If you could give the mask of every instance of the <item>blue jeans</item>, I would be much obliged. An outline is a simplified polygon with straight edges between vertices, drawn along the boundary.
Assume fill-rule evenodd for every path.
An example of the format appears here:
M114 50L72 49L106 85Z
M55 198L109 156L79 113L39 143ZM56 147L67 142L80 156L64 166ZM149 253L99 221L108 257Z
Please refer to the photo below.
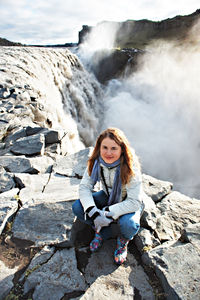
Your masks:
M130 240L136 235L139 230L140 226L140 221L139 223L140 215L140 211L136 211L138 212L130 213L126 214L119 217L117 221L119 228L121 237ZM73 212L76 217L81 221L93 227L94 226L93 221L88 218L89 217L85 218L84 210L80 200L77 200L73 203L72 208ZM108 201L108 197L104 191L94 192L93 195L94 201L97 207L97 208L101 209L106 206ZM101 236L105 240L109 239L113 237L112 229L111 228L111 223L110 225L102 228L100 232Z

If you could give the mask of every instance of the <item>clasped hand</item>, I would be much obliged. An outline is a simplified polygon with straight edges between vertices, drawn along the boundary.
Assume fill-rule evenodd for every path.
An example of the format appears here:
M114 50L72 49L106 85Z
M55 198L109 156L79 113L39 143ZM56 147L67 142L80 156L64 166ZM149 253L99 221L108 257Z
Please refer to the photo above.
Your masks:
M100 215L95 218L94 221L95 228L97 231L98 232L102 229L100 228L107 226L113 221L112 218L108 218L111 217L112 217L112 213L107 211L98 210L98 211Z

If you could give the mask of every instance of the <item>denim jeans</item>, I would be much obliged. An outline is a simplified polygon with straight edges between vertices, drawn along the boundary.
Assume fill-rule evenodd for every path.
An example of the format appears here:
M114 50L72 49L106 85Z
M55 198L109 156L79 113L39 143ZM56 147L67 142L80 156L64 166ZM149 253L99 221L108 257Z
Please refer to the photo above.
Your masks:
M117 221L118 224L121 237L130 240L136 235L139 230L140 226L140 209L136 212L130 213L120 216ZM81 204L80 200L77 200L73 203L72 208L73 212L76 217L81 221L93 227L94 226L93 221L88 218L89 217L85 218L85 216L82 204ZM108 201L108 197L105 193L104 191L94 192L93 195L94 201L97 207L97 208L101 209L106 206ZM104 240L105 240L109 239L113 237L111 226L111 224L108 226L104 227L101 229L100 234Z

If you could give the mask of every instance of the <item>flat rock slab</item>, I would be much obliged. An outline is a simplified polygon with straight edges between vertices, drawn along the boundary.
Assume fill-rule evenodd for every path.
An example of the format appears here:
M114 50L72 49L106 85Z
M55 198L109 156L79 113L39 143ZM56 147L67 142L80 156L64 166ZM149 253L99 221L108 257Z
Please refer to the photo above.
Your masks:
M71 230L74 219L74 215L72 211L72 201L78 198L78 189L80 180L76 178L69 178L56 174L52 174L49 179L49 174L37 175L18 174L18 179L27 186L21 190L19 196L23 205L18 212L15 218L12 229L13 233L13 237L20 239L27 240L38 246L60 243L64 241L70 244L71 234Z
M24 188L28 188L33 191L32 192L36 193L40 192L41 193L44 189L48 182L50 177L50 174L33 174L19 173L15 173L14 176L15 180L20 188L21 188L21 192L22 192Z
M44 156L39 157L27 158L24 156L0 156L0 165L2 165L8 172L17 173L26 173L35 174L49 172L49 168L52 166L54 161L50 157Z
M48 246L44 246L40 252L35 255L31 261L31 262L28 266L28 267L21 277L20 279L21 283L25 278L26 277L33 272L33 270L37 269L38 267L39 266L43 264L48 262L49 259L53 256L55 252L55 248L53 247Z
M183 239L188 242L189 242L199 249L200 252L200 223L195 223L197 224L191 224L184 228L182 235L182 239Z
M51 173L51 171L54 161L51 157L45 156L40 156L36 157L28 158L32 167L39 173Z
M70 176L75 176L82 177L84 172L87 165L87 161L90 155L93 148L91 147L84 149L76 153L68 155L64 157L57 159L56 162L53 167L53 172L63 175Z
M11 197L2 197L0 194L0 235L4 229L5 225L9 218L10 217L17 211L18 207L18 203L16 199Z
M13 145L15 141L23 137L26 137L26 132L25 128L18 128L16 129L11 133L6 136L4 140L7 145Z
M34 134L40 133L44 134L45 140L45 144L50 144L57 143L61 140L64 135L64 131L62 130L55 130L42 127L32 127L28 126L26 129L26 132L27 136L36 135Z
M66 201L51 203L41 201L38 201L30 203L27 206L20 208L14 221L12 229L14 239L15 238L31 241L36 246L40 246L59 243L68 240L70 243L71 230L74 220L74 216L72 210L72 202Z
M5 192L15 187L15 183L12 176L7 172L5 170L1 165L0 168L0 193Z
M135 237L134 240L138 250L139 250L142 254L145 249L150 249L155 247L159 245L160 245L160 241L152 234L150 230L141 227L138 233Z
M147 195L151 197L154 202L156 203L160 201L167 195L172 191L173 184L171 182L159 180L151 176L144 174L143 173L142 178L144 191Z
M13 286L13 282L14 274L17 272L18 268L19 267L12 268L14 269L8 268L6 267L2 261L0 261L0 298L1 300L5 299L5 298L8 294Z
M49 200L65 201L68 200L75 200L79 198L79 189L80 179L74 178L70 178L56 174L53 173L51 176L49 181L45 188L43 193L45 197L49 197Z
M21 174L15 174L16 177L21 184L24 184L25 188L21 189L19 196L20 196L20 200L24 203L35 201L52 202L58 202L62 201L75 200L79 198L79 188L80 180L76 178L68 178L54 173L49 176L49 174L29 175L24 174L20 175Z
M10 172L17 173L27 173L33 171L34 171L32 165L31 167L31 163L29 159L25 158L25 156L20 156L22 157L16 156L0 156L0 165L1 165L5 168ZM36 171L35 172L36 174Z
M141 224L143 227L150 228L154 230L156 229L157 218L160 216L160 212L158 208L157 208L155 203L152 199L151 197L147 196L148 195L144 193L143 196L143 200L145 207L144 206L144 211L141 218Z
M57 251L50 259L48 262L40 266L28 276L25 282L24 289L24 293L26 293L32 289L34 289L33 296L32 295L33 300L60 300L65 295L73 293L78 291L82 292L86 290L87 286L83 276L77 268L77 263L74 249L73 248L69 249L65 249L61 251Z
M110 241L105 241L101 249L96 253L92 254L87 265L85 269L85 278L90 287L86 292L80 299L87 300L91 300L95 299L99 300L108 299L146 299L151 300L155 299L152 288L147 280L149 280L143 269L137 262L132 254L128 253L128 257L126 263L120 266L115 266L113 258L113 253L116 246L116 240L108 240Z
M17 188L12 188L14 189L10 189L9 191L4 192L0 194L0 199L5 198L14 198L12 197L16 198L19 192L19 189Z
M160 210L160 216L157 217L157 222L155 231L157 235L160 240L178 240L181 235L182 229L188 225L200 222L200 200L190 198L178 192L172 192L164 198L161 202L157 204L157 208Z
M170 300L173 299L180 299L195 300L199 299L200 295L200 275L199 271L200 261L200 253L199 249L194 246L190 243L184 244L178 242L170 246L161 246L156 249L146 253L142 257L144 262L154 267L157 275L160 279L166 295L166 299Z
M11 150L14 154L27 155L37 155L35 154L43 155L44 153L44 148L45 138L43 134L37 134L37 135L25 137L19 139L15 142L13 146L11 146Z
M19 197L23 205L28 204L26 203L31 202L35 199L37 200L37 194L40 199L42 196L43 191L49 180L50 174L31 174L19 173L15 173L14 176L15 176L15 180L18 185L21 189L19 195Z

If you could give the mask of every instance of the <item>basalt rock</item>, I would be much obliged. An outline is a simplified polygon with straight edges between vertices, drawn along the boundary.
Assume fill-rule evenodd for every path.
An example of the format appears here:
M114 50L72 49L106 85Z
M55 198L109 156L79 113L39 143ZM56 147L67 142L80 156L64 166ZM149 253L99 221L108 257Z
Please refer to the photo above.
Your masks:
M78 189L91 149L79 145L78 150L73 145L75 138L70 130L63 137L63 131L55 126L56 122L51 110L50 116L46 111L47 105L43 105L39 92L34 96L35 89L31 89L29 85L14 86L12 80L7 78L7 89L4 82L0 87L1 114L0 153L1 178L0 187L0 267L0 299L20 298L37 300L42 299L109 299L113 297L117 299L186 299L190 300L198 299L200 280L198 273L199 259L199 231L200 218L198 213L200 209L200 201L186 196L172 190L173 184L143 174L144 199L145 207L141 220L141 228L134 240L129 243L128 252L128 258L125 264L119 267L115 266L113 262L113 254L116 244L116 239L105 241L99 252L91 254L89 250L89 244L94 234L93 229L74 218L72 210L72 205L79 196ZM30 104L43 114L39 116L28 109ZM17 260L22 254L29 254L29 258L25 264L25 259ZM113 231L117 237L119 229L117 224L113 224ZM31 152L26 150L34 149L38 141L41 148ZM73 65L79 68L77 60L71 58ZM73 98L77 100L76 90L72 88ZM62 151L57 153L59 144ZM62 143L65 147L66 152L62 150ZM68 109L73 111L73 107L69 105ZM22 53L30 53L28 49ZM79 110L76 117L80 118ZM30 140L32 146L28 147ZM12 259L13 265L9 264Z
M124 266L116 267L113 263L112 253L115 247L116 240L107 241L99 252L93 255L89 254L88 245L93 235L92 230L82 223L75 221L71 209L73 201L78 198L78 188L88 156L91 150L89 148L67 156L58 158L54 163L50 173L31 174L19 173L13 173L18 190L16 191L17 197L9 200L11 204L15 204L14 209L10 205L10 212L2 218L2 231L10 217L14 218L11 233L11 242L35 248L44 247L43 252L37 254L32 263L25 272L20 282L23 287L24 295L29 295L31 289L33 299L54 293L54 299L61 299L65 297L89 299L95 296L100 300L103 293L108 300L112 295L126 299L133 297L140 297L144 299L155 299L153 287L149 284L150 280L145 270L148 266L154 269L161 283L160 287L164 289L166 299L173 297L181 298L187 296L189 300L197 296L197 287L199 283L196 266L199 262L199 251L192 237L192 231L198 240L197 229L188 227L199 223L198 211L200 207L200 201L193 199L172 191L172 184L143 174L143 181L144 189L148 194L144 199L146 206L142 218L141 229L134 241L130 243L128 259ZM187 275L182 283L181 268L182 261L179 257L185 253L192 257L184 263L184 271ZM132 252L132 247L137 247L140 252L145 269L136 261ZM172 224L173 236L170 231L165 230L165 238L157 225L164 216L162 228L168 228L165 219L169 220L167 224ZM180 263L175 276L173 267L175 256ZM181 207L186 207L186 202L188 207L187 212L187 219L181 214ZM1 203L6 207L8 201L1 197ZM50 252L44 252L49 246L54 247ZM58 290L53 286L56 279ZM185 287L177 288L181 284ZM95 265L102 266L96 269ZM66 282L66 276L70 280ZM168 210L173 205L172 210ZM152 199L156 199L155 203Z
M30 272L30 274L26 279L24 287L24 292L26 293L30 290L34 289L33 295L33 299L43 300L44 299L51 299L53 300L62 299L64 295L72 295L78 292L84 292L87 288L83 274L77 269L76 262L76 256L75 251L72 247L71 249L65 249L61 251L58 251L49 259L45 263L37 265L37 266L33 272Z
M193 14L182 16L178 16L160 21L153 21L145 19L139 20L129 20L122 22L113 22L105 21L97 24L95 27L84 25L82 29L79 33L79 46L87 42L91 43L90 38L93 32L98 41L103 35L101 43L102 43L101 50L97 50L90 59L90 66L96 77L101 83L106 84L111 79L127 77L139 69L142 55L151 49L151 44L159 44L163 42L171 42L180 45L192 43L196 44L194 37L196 34L191 32L198 22L200 17L200 10L198 9ZM105 40L110 33L113 41L112 46L104 48L104 38L103 33L105 33Z
M96 51L93 55L90 62L91 64L91 68L99 82L103 83L104 84L108 82L109 80L114 79L121 77L126 77L137 70L139 57L143 54L143 51L142 51L138 49L131 48L133 49L124 49L118 50L120 49L102 50Z
M15 186L15 183L12 176L8 173L5 170L1 165L0 167L0 193L5 192L11 189Z

